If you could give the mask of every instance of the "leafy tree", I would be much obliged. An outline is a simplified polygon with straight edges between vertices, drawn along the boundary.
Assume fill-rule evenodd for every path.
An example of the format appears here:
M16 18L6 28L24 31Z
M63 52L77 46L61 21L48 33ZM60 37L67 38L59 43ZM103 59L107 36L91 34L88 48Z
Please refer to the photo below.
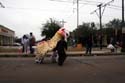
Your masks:
M41 29L41 36L45 36L45 39L49 39L52 38L57 31L61 26L59 25L58 21L56 21L50 18L50 21L47 21Z
M77 43L85 43L83 42L85 38L91 34L92 34L96 33L97 29L95 27L95 23L83 23L83 24L78 26L78 28L76 28L73 32L73 34L76 36L74 36L77 41Z
M121 28L122 21L118 19L113 19L112 21L108 21L110 22L106 24L106 28Z
M111 37L113 37L117 39L117 41L121 41L121 31L122 21L118 19L113 19L112 21L108 21L110 22L105 25L104 34L108 35L107 36L107 41L109 42Z

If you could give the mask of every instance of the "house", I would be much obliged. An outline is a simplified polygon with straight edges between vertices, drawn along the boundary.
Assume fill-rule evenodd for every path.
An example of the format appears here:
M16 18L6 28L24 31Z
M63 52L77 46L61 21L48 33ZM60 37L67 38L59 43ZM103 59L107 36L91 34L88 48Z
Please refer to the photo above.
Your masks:
M14 31L8 28L1 25L0 26L0 46L11 45L13 45L14 41L15 33Z

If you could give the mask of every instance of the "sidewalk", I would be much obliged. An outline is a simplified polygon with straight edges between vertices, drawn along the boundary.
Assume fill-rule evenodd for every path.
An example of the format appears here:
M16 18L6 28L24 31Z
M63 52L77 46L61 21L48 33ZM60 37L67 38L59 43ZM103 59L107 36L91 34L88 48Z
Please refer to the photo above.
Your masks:
M100 50L98 51L92 51L92 54L90 55L86 55L85 52L86 51L68 51L65 53L69 56L103 56L114 55L125 55L125 53L122 53L119 51L111 53L110 51L104 50ZM0 57L34 57L35 55L36 54L31 54L27 53L29 54L23 53L0 53ZM52 55L52 52L48 52L47 55L48 56Z

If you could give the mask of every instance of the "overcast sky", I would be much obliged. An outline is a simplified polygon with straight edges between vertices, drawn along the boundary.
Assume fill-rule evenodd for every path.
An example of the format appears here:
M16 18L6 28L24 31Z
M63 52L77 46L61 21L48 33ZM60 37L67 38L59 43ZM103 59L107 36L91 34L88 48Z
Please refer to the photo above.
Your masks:
M48 21L50 17L56 20L61 21L63 20L66 21L65 25L64 26L70 31L74 30L76 28L77 24L77 14L76 7L77 9L76 0L0 0L0 2L6 7L4 8L0 8L0 25L2 25L11 29L15 31L15 35L19 37L23 36L23 34L29 34L29 32L33 32L36 37L37 40L42 38L40 35L40 29L43 25L42 24L46 23L47 19ZM94 22L99 23L99 19L96 13L90 14L92 12L97 9L97 5L101 3L100 2L104 4L112 0L79 0L79 24L82 24L82 22ZM121 6L122 0L114 0L114 2L111 2L109 6L108 4L105 8L104 15L103 13L102 21L103 23L107 23L111 20L115 18L117 18L121 19L122 17L121 11ZM98 9L97 12L98 14ZM74 1L74 5L73 3Z

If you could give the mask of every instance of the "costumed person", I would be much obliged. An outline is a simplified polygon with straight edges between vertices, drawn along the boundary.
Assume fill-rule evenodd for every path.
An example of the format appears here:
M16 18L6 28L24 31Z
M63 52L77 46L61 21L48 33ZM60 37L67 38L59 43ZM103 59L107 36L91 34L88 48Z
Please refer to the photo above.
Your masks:
M52 63L56 63L57 62L58 52L57 54L57 49L55 47L53 50L52 56L51 60L52 58Z
M62 66L67 56L65 51L67 50L67 43L64 38L63 36L62 38L57 44L56 50L57 50L59 58L58 56L58 65L61 66Z
M63 38L62 37L66 38L69 36L66 36L70 34L65 30L67 29L64 28L60 28L50 40L39 42L36 47L36 61L35 59L36 63L42 63L46 54L48 51L52 51L56 46L58 41L59 41Z

